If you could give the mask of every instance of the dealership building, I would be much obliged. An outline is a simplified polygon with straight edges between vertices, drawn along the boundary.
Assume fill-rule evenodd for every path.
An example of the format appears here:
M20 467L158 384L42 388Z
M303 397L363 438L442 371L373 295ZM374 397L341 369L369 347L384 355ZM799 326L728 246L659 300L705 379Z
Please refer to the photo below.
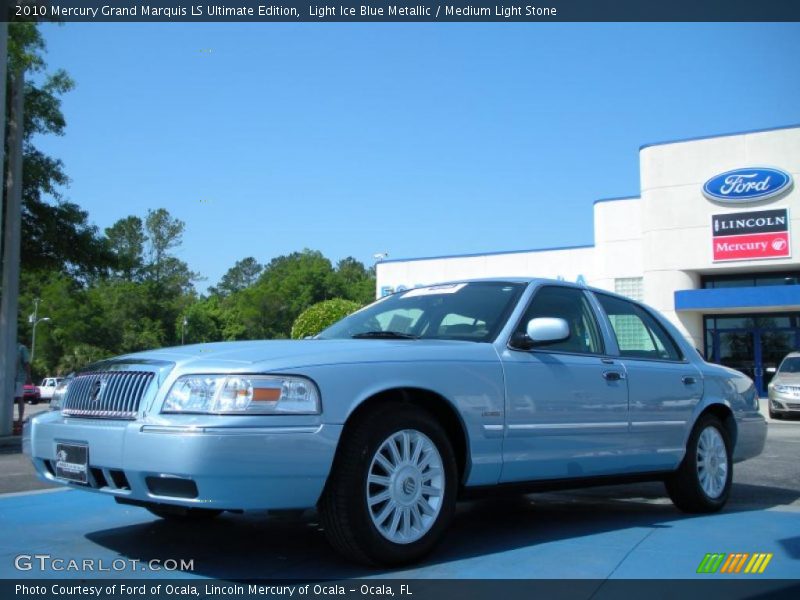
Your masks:
M782 356L800 345L800 196L793 179L800 176L800 126L646 145L639 152L641 192L639 196L598 200L594 204L594 244L585 246L381 261L377 265L378 295L438 282L486 277L543 277L573 281L616 292L643 301L663 313L709 360L725 364L751 375L762 394Z

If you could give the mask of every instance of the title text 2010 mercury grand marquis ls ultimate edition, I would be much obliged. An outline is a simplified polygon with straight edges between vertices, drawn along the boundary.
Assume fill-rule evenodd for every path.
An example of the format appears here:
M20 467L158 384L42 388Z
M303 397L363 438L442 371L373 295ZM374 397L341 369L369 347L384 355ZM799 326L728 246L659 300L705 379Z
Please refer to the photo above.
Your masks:
M440 539L451 520L458 495L471 489L512 484L538 489L646 479L663 480L674 503L685 512L720 510L729 496L734 462L760 454L767 430L752 381L739 372L705 362L672 325L649 308L614 294L554 281L510 279L462 282L419 288L385 297L307 340L215 343L145 352L100 362L62 383L53 401L58 409L35 417L25 432L24 445L43 479L114 496L119 502L141 505L162 518L205 518L229 510L318 508L331 545L355 560L375 564L398 564L420 558Z

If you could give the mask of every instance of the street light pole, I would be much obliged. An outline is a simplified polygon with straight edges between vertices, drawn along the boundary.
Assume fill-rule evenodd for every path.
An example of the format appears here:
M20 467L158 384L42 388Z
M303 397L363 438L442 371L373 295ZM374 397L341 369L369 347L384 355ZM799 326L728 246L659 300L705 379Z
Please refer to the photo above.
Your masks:
M188 319L185 315L182 320L181 331L181 345L184 345L185 334L185 330L188 324Z
M4 184L6 193L2 243L3 249L2 296L0 300L0 436L11 435L13 416L14 384L16 375L18 350L17 341L17 320L20 266L21 232L23 131L24 123L24 71L21 66L16 68L11 78L10 111L7 123L8 168Z
M39 323L48 321L52 320L48 317L38 318L38 308L40 300L39 298L34 298L34 313L29 316L29 323L32 323L32 340L31 347L30 362L33 363L34 358L35 354L36 334L36 328Z

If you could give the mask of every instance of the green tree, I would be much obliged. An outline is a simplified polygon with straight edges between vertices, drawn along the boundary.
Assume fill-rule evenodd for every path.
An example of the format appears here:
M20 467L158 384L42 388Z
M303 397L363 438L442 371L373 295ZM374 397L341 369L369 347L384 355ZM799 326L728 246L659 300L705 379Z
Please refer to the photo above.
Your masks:
M239 261L224 274L216 288L211 289L212 293L222 296L227 296L231 294L242 290L254 284L263 270L263 266L253 257L248 257Z
M361 305L365 305L375 299L376 282L373 268L368 269L359 261L352 257L348 257L338 262L330 283L331 293L335 296L352 300Z
M168 251L181 245L185 224L181 219L173 218L167 210L163 208L154 210L149 210L145 222L148 245L148 265L151 279L157 283L178 273L184 274L189 270L173 257Z
M144 264L144 249L147 238L145 234L141 218L134 216L128 216L115 222L111 227L105 230L111 252L115 255L116 263L116 269L120 277L130 281L140 280Z
M340 298L335 298L312 305L301 313L294 322L291 333L292 339L302 339L308 336L316 335L324 329L359 309L361 305L356 302Z

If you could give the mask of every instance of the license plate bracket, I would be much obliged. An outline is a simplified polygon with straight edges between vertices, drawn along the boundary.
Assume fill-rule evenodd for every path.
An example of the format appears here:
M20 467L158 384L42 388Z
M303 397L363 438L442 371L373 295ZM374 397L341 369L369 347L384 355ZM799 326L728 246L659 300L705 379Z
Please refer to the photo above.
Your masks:
M56 447L55 474L57 478L73 482L86 484L88 481L88 457L89 449L87 444L77 443L56 443Z

